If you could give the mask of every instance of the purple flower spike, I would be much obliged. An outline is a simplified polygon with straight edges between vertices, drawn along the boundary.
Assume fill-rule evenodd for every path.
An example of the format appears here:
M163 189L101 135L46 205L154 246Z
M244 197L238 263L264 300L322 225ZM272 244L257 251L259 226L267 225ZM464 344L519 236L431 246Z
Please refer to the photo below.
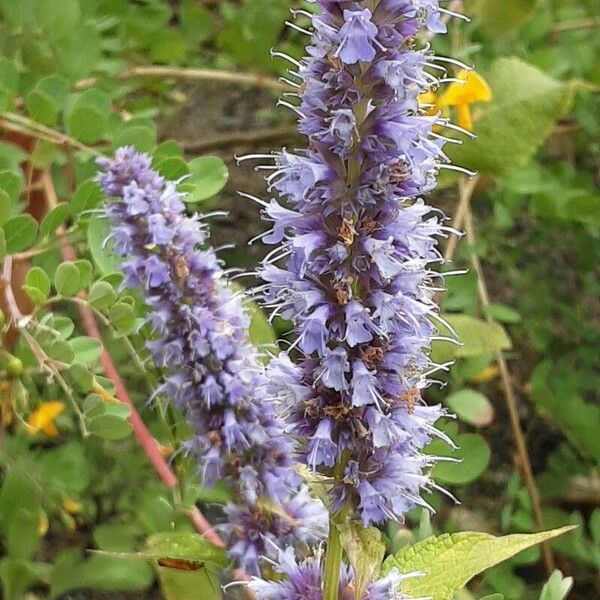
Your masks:
M98 179L106 195L115 199L106 206L118 255L126 257L123 267L127 285L140 288L150 309L147 322L155 332L155 338L146 344L157 366L165 370L165 381L156 393L166 395L182 411L195 435L185 446L196 460L204 485L211 486L225 477L232 482L237 504L226 507L231 520L226 529L231 556L251 574L258 574L261 557L271 554L274 547L319 540L326 531L326 516L322 506L311 500L302 488L293 467L294 442L285 434L283 421L275 414L273 404L258 391L266 384L264 369L246 335L249 321L239 294L234 294L225 281L220 264L213 250L206 247L207 229L198 218L187 216L181 194L176 189L174 182L166 181L151 168L150 158L129 148L120 148L113 160L101 159Z
M296 108L300 131L308 137L308 149L294 154L286 151L273 155L276 165L267 182L278 194L263 214L274 226L264 239L282 246L263 263L260 272L266 284L256 291L266 303L295 324L301 356L296 365L284 354L270 362L266 393L288 421L288 430L300 439L302 460L329 481L333 512L344 509L367 525L391 519L400 520L413 506L427 506L420 494L436 487L429 475L434 460L422 451L433 437L443 437L433 424L445 413L441 406L427 406L420 395L438 366L429 359L430 342L437 335L438 307L434 304L435 277L430 265L442 263L436 237L447 232L443 215L427 206L420 197L431 190L444 160L443 137L437 132L446 122L419 108L419 96L430 89L436 78L429 70L436 60L427 47L418 48L416 33L426 28L434 32L444 29L437 0L382 0L378 2L318 0L322 13L313 16L313 32L307 58L298 64L300 103Z
M323 600L322 562L320 554L309 558L299 563L295 557L293 550L290 548L281 553L276 567L277 572L286 578L282 581L267 581L255 578L248 585L251 591L255 594L256 600ZM403 581L412 576L400 575L396 569L391 569L385 577L371 584L367 589L362 600L409 600L409 596L402 593L400 587ZM340 582L338 600L355 600L356 596L351 570L343 564L340 571Z

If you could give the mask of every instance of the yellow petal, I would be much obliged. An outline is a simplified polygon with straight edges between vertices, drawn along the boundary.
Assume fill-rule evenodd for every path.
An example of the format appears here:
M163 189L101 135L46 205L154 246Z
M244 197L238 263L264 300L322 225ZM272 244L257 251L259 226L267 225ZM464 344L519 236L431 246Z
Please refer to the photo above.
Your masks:
M486 383L498 377L500 373L499 367L496 365L490 365L479 373L471 377L468 381L471 383Z
M41 537L45 536L48 532L49 528L49 523L48 518L46 514L42 509L40 512L38 523L38 535Z
M81 503L69 498L62 501L62 506L68 513L73 514L78 514L82 511L83 507Z
M473 131L473 123L470 106L467 104L462 104L457 107L458 116L457 120L459 125L463 128L469 131Z
M457 79L465 82L464 84L455 82L450 85L442 96L438 99L437 106L457 106L467 104L472 104L478 102L490 102L492 99L492 92L488 83L481 75L474 71L462 71L457 75Z
M61 402L44 402L37 407L29 416L27 420L29 434L33 435L41 430L50 437L54 437L59 434L54 423L54 419L60 415L65 410L65 404Z

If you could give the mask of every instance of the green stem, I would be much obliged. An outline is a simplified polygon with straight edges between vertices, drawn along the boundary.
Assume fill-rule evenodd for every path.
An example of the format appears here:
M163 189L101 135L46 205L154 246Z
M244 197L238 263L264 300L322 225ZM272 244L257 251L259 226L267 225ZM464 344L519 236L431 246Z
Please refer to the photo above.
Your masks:
M340 581L340 573L343 551L339 532L335 516L330 516L329 533L325 559L324 574L324 593L323 600L338 600Z

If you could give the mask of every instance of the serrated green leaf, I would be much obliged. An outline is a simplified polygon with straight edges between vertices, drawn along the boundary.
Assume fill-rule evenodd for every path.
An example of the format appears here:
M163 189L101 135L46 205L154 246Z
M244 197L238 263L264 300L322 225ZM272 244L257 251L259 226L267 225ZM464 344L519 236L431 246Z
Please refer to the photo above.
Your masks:
M41 304L48 298L51 288L51 283L49 278L45 272L39 267L32 267L28 272L25 281L24 289L34 303Z
M11 254L23 251L31 247L37 239L38 225L34 218L28 214L21 214L10 219L2 226L5 234L6 252Z
M226 184L228 177L228 169L220 158L209 156L193 159L189 164L190 175L180 187L187 194L183 201L190 203L199 202L210 198L219 192Z
M69 212L69 205L65 203L59 204L46 214L40 226L39 235L41 239L53 235L60 226L64 223L68 216Z
M54 276L54 285L58 293L63 296L68 297L75 295L81 288L79 271L73 262L65 262L58 266Z
M384 562L384 574L395 566L401 573L424 572L424 576L407 580L403 586L403 591L413 596L430 597L434 600L451 600L456 592L463 587L476 575L530 547L563 534L574 528L569 527L533 534L520 534L498 537L483 533L467 532L448 534L430 538L410 547L404 548Z
M463 146L454 145L448 150L448 154L454 163L473 170L494 175L500 175L526 163L535 153L551 132L555 123L566 111L572 102L573 94L570 86L555 80L533 66L517 58L500 58L493 66L488 78L493 91L493 101L475 112L475 131L478 140L466 142Z

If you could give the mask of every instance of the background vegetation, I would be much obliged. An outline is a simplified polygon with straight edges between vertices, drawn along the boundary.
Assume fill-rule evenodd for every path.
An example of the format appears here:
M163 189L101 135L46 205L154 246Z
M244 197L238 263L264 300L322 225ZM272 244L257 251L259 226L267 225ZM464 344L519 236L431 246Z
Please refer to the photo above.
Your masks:
M60 597L148 597L156 593L155 572L147 562L84 552L88 549L124 553L157 546L164 531L193 531L188 512L197 503L218 521L227 489L203 490L197 485L192 468L172 448L186 434L178 418L164 420L162 407L148 409L147 400L157 374L147 367L137 328L143 308L137 298L121 291L110 249L103 246L107 227L96 211L103 199L93 180L96 157L126 143L153 154L156 167L171 179L189 174L190 210L230 210L230 216L211 219L214 244L237 242L238 248L221 253L230 267L254 266L262 249L244 244L264 229L254 208L235 194L237 188L264 195L264 182L247 167L233 168L233 154L298 144L291 113L273 108L287 64L269 53L275 47L300 58L306 38L283 24L296 0L197 0L0 0L0 247L4 262L4 343L0 357L1 451L0 523L2 596L6 599ZM571 599L590 600L600 595L600 420L598 350L600 342L600 7L595 0L465 0L461 11L474 17L472 24L452 20L449 35L432 41L437 51L475 65L492 89L491 101L461 99L445 109L455 118L465 106L471 111L478 140L454 149L454 161L479 173L473 180L445 176L431 202L445 210L467 237L457 248L451 240L442 244L453 270L469 268L465 275L450 278L442 308L464 340L462 349L442 344L434 350L439 360L457 360L444 389L429 398L447 404L459 417L444 427L460 446L461 465L444 463L435 468L437 479L462 501L460 507L438 496L431 499L438 510L434 517L415 512L405 526L388 530L390 552L433 533L471 529L498 533L525 532L575 523L578 528L542 549L528 550L477 580L464 599L496 593L507 599L536 598L553 565L576 579ZM125 389L177 474L180 483L163 470L161 482L138 443L145 435L138 422L133 436ZM252 331L258 344L273 340L273 331L257 312ZM287 324L275 321L276 336L285 335ZM110 367L117 365L124 389Z

